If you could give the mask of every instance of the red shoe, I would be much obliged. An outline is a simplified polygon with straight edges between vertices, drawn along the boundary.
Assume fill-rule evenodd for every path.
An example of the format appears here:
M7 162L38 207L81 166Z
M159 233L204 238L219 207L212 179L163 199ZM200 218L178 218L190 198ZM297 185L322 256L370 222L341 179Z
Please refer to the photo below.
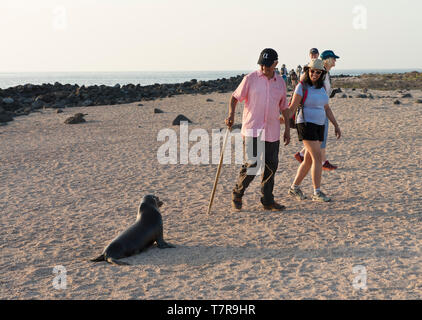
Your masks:
M329 162L327 159L323 165L323 170L328 171L336 170L338 167L334 165L333 165L330 163Z
M297 152L294 156L296 160L300 163L302 163L304 161L304 157L299 153L301 152Z

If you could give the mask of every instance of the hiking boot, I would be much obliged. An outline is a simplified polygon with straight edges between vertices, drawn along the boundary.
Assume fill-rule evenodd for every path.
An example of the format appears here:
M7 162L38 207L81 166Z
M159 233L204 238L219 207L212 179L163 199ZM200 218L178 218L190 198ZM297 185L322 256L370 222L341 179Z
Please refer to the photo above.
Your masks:
M300 163L302 163L304 161L304 157L299 153L301 152L297 152L294 156L296 160Z
M324 163L322 168L324 169L322 170L329 171L336 170L338 167L334 165L333 165L330 163L329 162L327 159Z
M319 191L316 196L315 193L312 197L312 201L325 202L330 202L331 200L331 198L330 198L323 193L324 192Z
M232 208L236 210L241 210L242 208L242 198L236 198L232 200Z
M291 188L290 186L288 193L289 195L293 196L298 200L305 200L307 198L303 193L300 188Z
M274 201L274 202L268 205L263 205L263 206L265 210L276 211L282 211L286 209L287 208L283 205L279 204L278 203Z

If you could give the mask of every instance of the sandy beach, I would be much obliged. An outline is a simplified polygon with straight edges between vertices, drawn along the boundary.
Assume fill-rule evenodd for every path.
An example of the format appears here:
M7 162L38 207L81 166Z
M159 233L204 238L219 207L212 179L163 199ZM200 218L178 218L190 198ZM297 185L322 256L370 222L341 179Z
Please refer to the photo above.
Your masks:
M0 208L1 212L0 299L422 299L422 105L415 102L422 97L422 90L411 90L412 98L403 99L397 91L370 91L376 99L342 98L340 93L330 102L344 136L337 142L331 125L327 149L328 159L339 166L337 171L323 173L323 190L334 199L332 203L298 202L286 195L299 165L293 156L301 147L294 130L290 146L281 146L274 192L276 200L288 207L281 213L264 211L260 205L259 176L254 180L246 193L242 212L231 212L231 192L240 169L238 164L223 165L212 214L205 215L218 165L159 164L156 151L164 143L156 141L158 132L165 127L180 132L171 122L180 113L193 121L188 130L202 128L208 131L224 127L230 94L184 95L124 105L65 108L63 113L48 109L22 116L0 128ZM149 193L157 194L163 201L164 238L177 248L161 250L156 247L125 260L131 267L89 262L119 233L134 222L141 197ZM67 288L59 291L53 287L54 266L65 266L67 273ZM354 287L357 265L366 269L366 288L361 289ZM78 112L86 113L86 124L64 125L64 119ZM309 175L303 183L303 191L309 195L313 189ZM356 96L361 90L342 89L348 95ZM240 123L242 107L238 107L236 122ZM154 115L153 108L161 108L165 113ZM401 105L392 104L399 98Z

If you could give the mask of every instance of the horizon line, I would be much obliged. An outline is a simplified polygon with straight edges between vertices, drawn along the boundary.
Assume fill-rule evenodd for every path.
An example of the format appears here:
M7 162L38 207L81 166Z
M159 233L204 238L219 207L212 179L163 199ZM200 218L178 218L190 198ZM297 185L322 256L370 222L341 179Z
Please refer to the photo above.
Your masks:
M112 73L129 72L127 73L134 72L132 73L141 72L169 72L167 73L176 72L231 72L244 71L248 71L248 69L230 69L232 70L226 69L228 70L134 70L104 71L105 70L99 71L95 71L91 70L87 71L78 71L80 70L74 71L0 71L0 74L15 73ZM404 68L348 68L338 69L336 68L331 71L337 72L344 71L351 71L372 70L404 70L415 71L422 70L422 67L413 68L409 68ZM249 69L252 71L253 69Z

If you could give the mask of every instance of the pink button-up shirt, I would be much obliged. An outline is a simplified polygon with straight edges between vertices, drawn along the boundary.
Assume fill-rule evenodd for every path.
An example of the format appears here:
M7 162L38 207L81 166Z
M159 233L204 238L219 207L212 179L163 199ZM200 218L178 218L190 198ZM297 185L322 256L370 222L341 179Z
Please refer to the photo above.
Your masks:
M240 84L233 94L234 98L241 102L245 101L243 113L241 134L244 136L251 136L256 137L260 134L259 130L263 128L264 132L263 140L270 142L274 142L280 140L280 111L284 110L288 108L288 104L286 96L287 93L285 81L276 72L270 81L259 69L245 76Z

